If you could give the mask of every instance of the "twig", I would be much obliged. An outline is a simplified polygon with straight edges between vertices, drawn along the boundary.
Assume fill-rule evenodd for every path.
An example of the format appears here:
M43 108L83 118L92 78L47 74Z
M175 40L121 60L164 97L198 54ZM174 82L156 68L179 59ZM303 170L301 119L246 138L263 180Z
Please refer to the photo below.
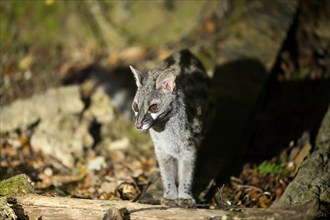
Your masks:
M238 189L243 188L247 188L254 189L261 192L265 191L260 188L254 186L248 185L243 185L237 184L236 187L237 185Z

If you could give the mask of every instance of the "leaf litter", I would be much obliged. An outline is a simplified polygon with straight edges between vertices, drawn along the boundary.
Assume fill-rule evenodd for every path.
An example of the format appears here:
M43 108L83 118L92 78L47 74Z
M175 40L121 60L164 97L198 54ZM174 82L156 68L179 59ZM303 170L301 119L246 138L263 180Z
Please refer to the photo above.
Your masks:
M27 174L35 184L36 190L38 194L53 196L63 196L79 198L139 201L148 187L152 184L149 180L155 172L159 172L154 155L138 155L121 149L105 152L97 153L93 150L87 151L82 159L78 160L74 169L70 170L54 159L32 150L30 143L32 128L1 135L0 148L0 175L2 180L21 173ZM304 133L297 143L291 142L287 148L279 155L270 160L257 164L246 163L237 177L231 176L229 183L217 188L209 201L203 201L211 207L209 208L237 211L244 207L265 208L270 206L272 202L280 197L295 175L303 160L309 153L311 146L308 133ZM206 192L216 185L212 180Z

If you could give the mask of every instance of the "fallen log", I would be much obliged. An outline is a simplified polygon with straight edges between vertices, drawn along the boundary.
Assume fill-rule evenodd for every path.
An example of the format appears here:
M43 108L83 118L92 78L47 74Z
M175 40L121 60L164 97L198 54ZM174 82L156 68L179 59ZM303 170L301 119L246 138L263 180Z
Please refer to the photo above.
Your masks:
M175 220L194 219L266 219L270 218L275 219L312 219L315 213L309 212L309 208L305 206L297 207L294 209L255 209L249 208L238 211L229 211L205 209L189 209L164 207L159 205L151 205L135 203L127 201L115 201L95 200L59 197L50 197L31 194L27 194L8 199L13 206L15 212L19 219L41 219L45 220L50 219L54 220L71 219L84 219L88 220L101 219L107 219L111 220L116 219L148 220L171 219Z

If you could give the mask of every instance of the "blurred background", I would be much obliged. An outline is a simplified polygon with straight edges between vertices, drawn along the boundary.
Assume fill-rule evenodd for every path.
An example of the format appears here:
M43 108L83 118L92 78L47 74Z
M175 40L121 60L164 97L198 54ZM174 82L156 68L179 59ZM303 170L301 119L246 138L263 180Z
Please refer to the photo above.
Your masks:
M144 72L174 52L187 47L201 60L213 82L213 93L217 106L216 118L201 151L196 174L196 195L208 203L217 203L217 188L225 183L228 199L237 205L251 207L267 207L282 194L285 188L295 174L300 161L307 153L297 159L297 155L304 149L312 150L317 131L330 102L330 2L326 0L275 0L230 0L180 1L170 0L148 1L141 0L133 1L87 0L79 1L51 0L0 0L0 75L1 136L0 147L0 180L22 173L27 174L36 184L38 192L74 197L107 199L118 198L157 204L162 189L156 182L158 169L149 135L136 132L132 125L131 102L135 92L135 82L127 66L132 65ZM236 185L258 186L260 190L240 191ZM258 199L246 199L245 194ZM263 197L265 192L270 192L270 196Z

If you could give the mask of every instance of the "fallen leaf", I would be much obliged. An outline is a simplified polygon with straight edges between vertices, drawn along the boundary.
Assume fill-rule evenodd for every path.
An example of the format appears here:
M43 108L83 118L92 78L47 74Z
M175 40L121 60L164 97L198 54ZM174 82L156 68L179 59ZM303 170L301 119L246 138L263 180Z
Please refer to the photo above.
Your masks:
M294 175L296 175L303 161L310 153L311 148L312 148L309 138L305 141L305 142L303 147L298 154L294 161L295 165L296 165L294 173Z

